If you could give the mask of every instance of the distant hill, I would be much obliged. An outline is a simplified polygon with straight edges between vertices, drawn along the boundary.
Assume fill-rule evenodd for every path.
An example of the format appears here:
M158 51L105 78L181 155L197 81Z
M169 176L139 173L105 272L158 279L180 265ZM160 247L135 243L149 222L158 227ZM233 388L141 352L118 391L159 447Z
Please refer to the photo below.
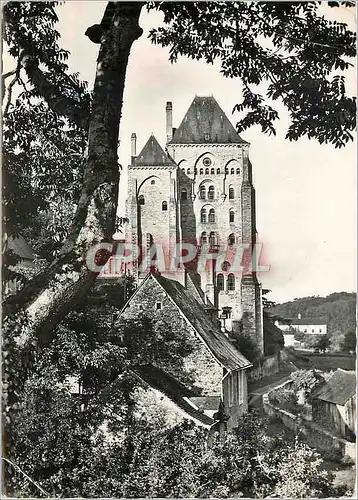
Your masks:
M356 293L341 292L334 293L326 297L317 297L317 296L294 299L294 301L278 304L268 311L284 318L297 318L298 314L301 314L302 319L309 318L319 318L327 320L328 330L329 334L340 330L343 334L350 330L355 330L356 326Z

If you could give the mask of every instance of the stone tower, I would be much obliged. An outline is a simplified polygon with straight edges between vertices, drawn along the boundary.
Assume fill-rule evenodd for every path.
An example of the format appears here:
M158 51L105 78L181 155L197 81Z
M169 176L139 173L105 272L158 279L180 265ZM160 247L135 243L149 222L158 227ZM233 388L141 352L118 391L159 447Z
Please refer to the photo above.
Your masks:
M263 334L261 288L254 271L250 270L251 255L256 237L255 212L255 194L252 182L251 164L249 160L249 144L240 137L214 98L196 96L178 128L172 128L172 103L166 103L166 152L162 149L154 136L150 137L139 155L136 156L135 134L132 135L132 162L128 169L128 184L127 213L129 224L125 240L146 248L146 253L157 258L155 243L159 243L166 256L171 255L176 243L194 245L197 255L193 261L166 272L167 277L178 280L185 286L187 271L196 280L207 300L216 308L226 330L242 329L254 337L263 353ZM140 269L133 270L139 281L141 277Z

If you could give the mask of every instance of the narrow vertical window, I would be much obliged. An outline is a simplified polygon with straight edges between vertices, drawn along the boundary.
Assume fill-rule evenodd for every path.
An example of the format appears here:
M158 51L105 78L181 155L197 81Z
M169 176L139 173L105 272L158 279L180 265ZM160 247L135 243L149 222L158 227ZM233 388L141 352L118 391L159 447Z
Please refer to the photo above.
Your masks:
M199 198L203 200L207 199L206 198L206 189L205 185L201 185L200 187L199 194Z
M229 213L229 222L232 223L235 221L235 214L233 210L230 210Z
M223 274L218 274L217 277L217 289L220 293L220 291L224 291L224 278Z
M232 200L235 198L234 188L232 187L230 187L229 190L229 199Z
M215 211L213 208L209 210L209 214L208 219L209 223L215 223Z
M207 221L207 215L206 210L204 207L201 211L201 223L206 223Z
M217 169L216 173L219 174L220 174L220 168L217 168Z
M206 168L205 171L205 175L209 175L209 168Z
M236 170L236 174L239 175L240 173L240 168L237 168Z
M207 244L207 233L205 232L204 231L201 235L200 241L201 245L203 245Z
M215 196L215 191L214 186L210 186L208 190L208 199L210 200L214 200Z
M235 278L234 274L229 274L228 277L228 291L235 291Z
M201 167L199 171L200 175L203 175L204 171L203 172L203 167L202 169Z
M162 211L167 211L168 205L167 207L167 203L168 202L164 201L162 203Z
M215 170L213 167L211 170L211 175L214 175L215 174Z
M228 240L228 245L231 246L235 244L235 236L233 233L229 235Z
M138 199L139 203L139 205L143 205L145 204L145 200L143 195L140 195Z
M230 174L234 174L235 172L234 168L231 168L230 173Z
M190 168L187 169L187 174L190 174Z
M187 200L187 189L183 188L181 191L181 199L183 200Z
M215 232L211 232L209 236L209 241L210 247L214 247L217 243L217 239L216 234Z

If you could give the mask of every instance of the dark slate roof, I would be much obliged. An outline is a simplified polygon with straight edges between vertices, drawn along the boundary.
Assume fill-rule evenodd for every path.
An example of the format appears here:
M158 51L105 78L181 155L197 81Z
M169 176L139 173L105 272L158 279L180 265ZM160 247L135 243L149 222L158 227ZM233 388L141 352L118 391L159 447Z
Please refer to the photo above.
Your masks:
M190 397L190 401L201 410L218 411L221 400L221 396L200 396L198 397Z
M14 253L20 257L25 260L34 260L35 256L35 252L34 251L27 242L22 236L14 237L10 236L9 235L7 245L8 243L8 249L13 251Z
M346 371L338 368L329 379L325 382L323 386L314 393L314 398L340 405L344 405L356 392L356 376L354 371Z
M214 422L214 420L203 413L203 410L194 407L186 398L193 396L193 392L176 379L163 370L152 365L142 365L131 369L138 377L150 387L157 390L166 396L179 408L186 414L188 418L192 419L202 424L206 427L210 427Z
M134 158L134 166L170 166L175 164L174 162L162 148L155 137L152 134L138 156Z
M248 144L237 133L235 129L223 111L218 104L214 97L202 97L196 96L193 101L180 125L175 131L173 138L169 143L176 144L225 144L229 143L240 144Z
M158 274L152 274L149 276L157 281L182 313L184 317L193 328L215 358L221 365L229 370L241 369L253 366L234 346L226 336L210 319L202 305L193 297L191 293L187 290L178 282L163 277ZM143 287L146 280L142 284Z
M296 318L291 320L291 324L294 325L303 325L301 326L310 325L325 325L327 324L327 320L320 318L302 318L300 319Z

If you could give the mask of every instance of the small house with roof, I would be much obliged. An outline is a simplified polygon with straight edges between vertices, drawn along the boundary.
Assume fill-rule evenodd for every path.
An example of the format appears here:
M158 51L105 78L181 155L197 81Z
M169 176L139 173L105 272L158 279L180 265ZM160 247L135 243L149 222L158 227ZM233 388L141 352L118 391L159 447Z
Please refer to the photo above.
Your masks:
M184 370L192 376L196 390L191 390L176 382L172 376L167 376L155 367L138 367L138 377L142 379L148 389L161 394L177 406L179 412L185 412L188 417L209 427L219 419L227 422L227 428L235 427L240 416L247 412L247 371L252 365L234 346L225 333L221 331L220 325L207 311L208 305L197 292L189 272L185 274L186 287L177 281L166 278L154 272L148 274L122 309L120 316L125 319L136 319L144 313L150 314L153 320L162 319L181 332L182 337L189 336L194 346L194 351L184 359Z
M342 437L349 440L355 440L356 432L356 376L354 371L347 371L339 368L321 385L312 393L312 417L314 421L332 429Z

